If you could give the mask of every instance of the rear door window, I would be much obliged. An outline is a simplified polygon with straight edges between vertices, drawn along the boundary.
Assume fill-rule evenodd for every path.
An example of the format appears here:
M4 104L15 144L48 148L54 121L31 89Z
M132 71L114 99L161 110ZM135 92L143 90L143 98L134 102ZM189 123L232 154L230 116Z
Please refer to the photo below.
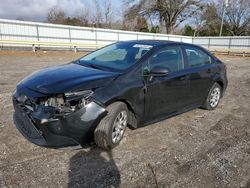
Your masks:
M201 66L207 64L211 64L211 58L208 54L201 50L195 47L187 46L189 47L184 47L187 57L189 67L196 67Z

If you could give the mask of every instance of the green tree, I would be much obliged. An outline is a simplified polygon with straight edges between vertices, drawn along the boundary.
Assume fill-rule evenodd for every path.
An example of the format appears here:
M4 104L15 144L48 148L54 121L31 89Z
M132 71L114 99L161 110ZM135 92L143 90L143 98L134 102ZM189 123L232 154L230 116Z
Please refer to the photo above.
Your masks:
M194 35L194 31L192 27L189 25L185 25L183 32L183 35L188 36L193 36Z
M159 26L158 25L156 26L151 27L150 33L151 32L152 33L159 33Z
M142 16L137 16L137 24L135 28L136 31L145 32L149 32L148 25L146 19Z

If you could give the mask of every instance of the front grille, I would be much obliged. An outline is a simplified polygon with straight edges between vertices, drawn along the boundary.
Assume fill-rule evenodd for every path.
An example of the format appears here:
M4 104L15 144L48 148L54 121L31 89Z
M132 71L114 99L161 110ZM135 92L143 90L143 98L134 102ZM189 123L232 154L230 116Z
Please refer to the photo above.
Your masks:
M25 138L26 138L30 141L38 145L42 145L45 143L45 139L36 127L32 121L28 116L18 104L14 102L15 113L14 114L14 122L17 128Z

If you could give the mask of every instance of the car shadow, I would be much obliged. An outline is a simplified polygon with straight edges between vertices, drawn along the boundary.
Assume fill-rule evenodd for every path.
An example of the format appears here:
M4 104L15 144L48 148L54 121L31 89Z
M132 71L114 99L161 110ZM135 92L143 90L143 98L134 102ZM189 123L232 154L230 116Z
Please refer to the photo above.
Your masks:
M80 151L77 153L70 159L68 176L69 180L68 187L119 187L120 183L120 174L115 162L113 158L112 151L104 151L98 148L91 147L89 151Z

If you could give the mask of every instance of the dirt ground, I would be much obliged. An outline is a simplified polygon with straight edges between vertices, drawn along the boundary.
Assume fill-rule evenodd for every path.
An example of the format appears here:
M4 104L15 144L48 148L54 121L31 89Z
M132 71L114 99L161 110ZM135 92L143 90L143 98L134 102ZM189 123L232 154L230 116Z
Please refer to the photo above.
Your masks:
M216 110L208 111L197 109L152 125L134 130L128 129L121 144L109 153L94 147L80 150L57 150L42 148L34 145L25 140L13 125L12 116L13 110L11 102L11 95L18 82L33 71L49 66L68 62L82 55L82 53L64 52L40 52L36 53L28 52L8 52L0 51L0 187L221 187L250 187L250 58L220 56L220 58L227 64L228 70L229 85L224 97Z

